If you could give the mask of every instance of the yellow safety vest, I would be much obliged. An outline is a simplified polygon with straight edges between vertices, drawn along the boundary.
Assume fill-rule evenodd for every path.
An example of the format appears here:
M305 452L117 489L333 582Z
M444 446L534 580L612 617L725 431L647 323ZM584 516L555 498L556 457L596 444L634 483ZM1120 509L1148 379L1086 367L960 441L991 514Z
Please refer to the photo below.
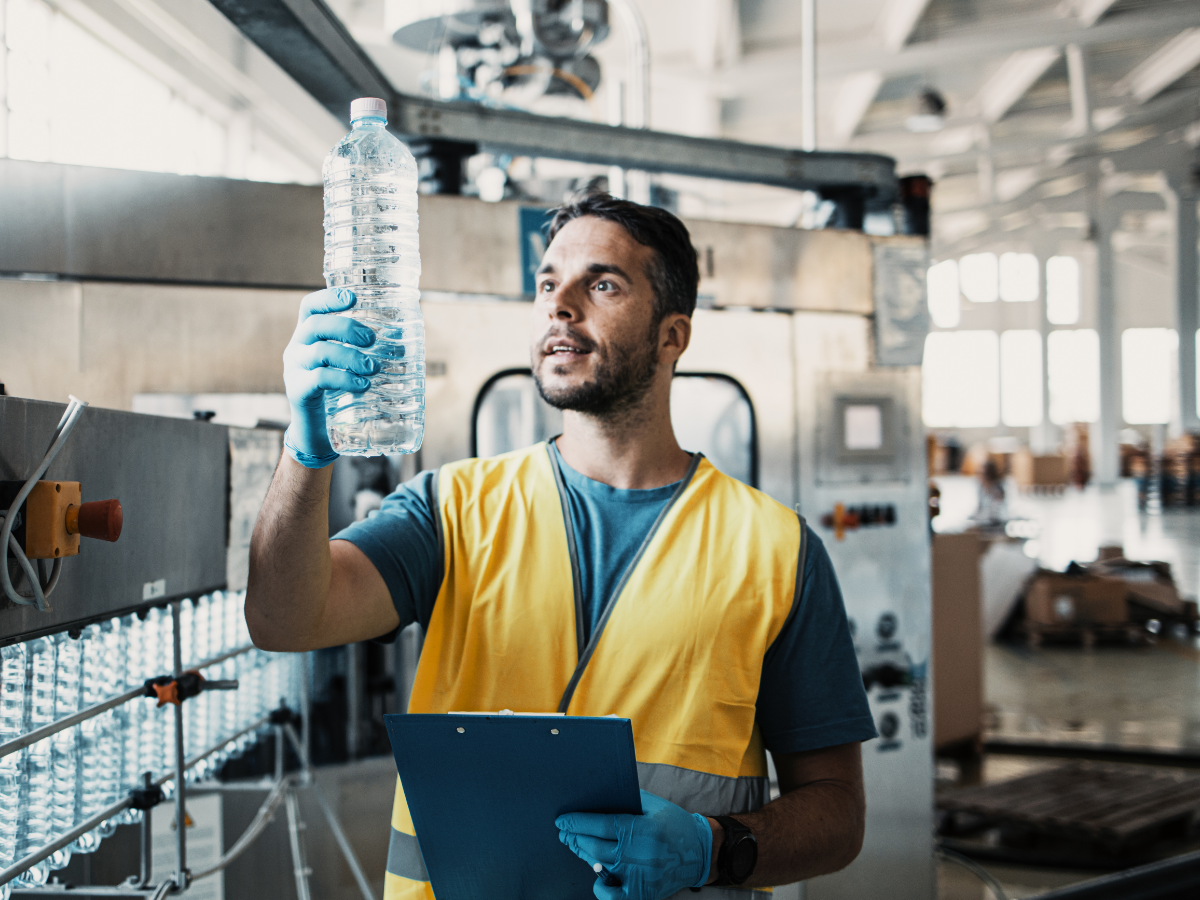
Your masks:
M769 802L768 764L755 718L763 658L798 604L804 560L804 529L797 515L762 493L728 477L698 454L622 577L586 645L583 638L579 563L561 474L550 446L542 444L489 459L468 459L441 467L437 480L438 525L444 575L426 635L408 710L414 713L511 710L593 716L615 714L632 720L641 787L691 811L711 816L754 811ZM434 900L402 789L397 780L384 900ZM750 897L748 889L704 888L708 900Z

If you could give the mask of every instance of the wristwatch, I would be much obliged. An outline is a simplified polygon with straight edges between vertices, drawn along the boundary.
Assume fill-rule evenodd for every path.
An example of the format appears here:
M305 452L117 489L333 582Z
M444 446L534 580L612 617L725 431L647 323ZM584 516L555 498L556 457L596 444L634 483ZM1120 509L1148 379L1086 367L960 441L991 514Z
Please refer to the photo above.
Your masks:
M741 885L749 879L755 868L758 853L757 842L751 830L743 824L729 816L717 816L713 818L721 825L723 832L723 839L719 852L717 866L718 875L715 885L720 886Z

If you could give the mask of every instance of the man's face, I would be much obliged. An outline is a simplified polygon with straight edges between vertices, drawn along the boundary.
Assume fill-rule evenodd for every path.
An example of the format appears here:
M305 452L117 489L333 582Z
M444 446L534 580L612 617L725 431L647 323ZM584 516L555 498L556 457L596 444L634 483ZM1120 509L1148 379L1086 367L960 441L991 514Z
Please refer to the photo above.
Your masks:
M647 271L656 251L635 241L620 224L585 215L566 224L553 239L539 268L532 322L531 366L540 392L546 401L557 408L605 416L636 406L652 385L659 363L659 323L653 322L654 295Z

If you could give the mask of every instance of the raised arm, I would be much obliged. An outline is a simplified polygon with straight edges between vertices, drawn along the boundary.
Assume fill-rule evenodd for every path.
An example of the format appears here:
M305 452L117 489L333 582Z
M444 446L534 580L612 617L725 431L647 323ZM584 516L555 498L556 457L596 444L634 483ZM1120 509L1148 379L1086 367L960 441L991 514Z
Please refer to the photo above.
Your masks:
M394 629L400 622L383 578L363 552L347 541L328 541L328 502L334 452L326 435L324 393L327 389L364 390L375 363L356 347L368 347L375 339L370 328L351 319L331 314L353 307L354 297L350 291L326 290L307 295L302 302L297 327L284 355L284 378L293 418L285 437L285 450L257 520L251 544L249 577L245 613L251 636L260 648L277 651L300 651L370 639Z

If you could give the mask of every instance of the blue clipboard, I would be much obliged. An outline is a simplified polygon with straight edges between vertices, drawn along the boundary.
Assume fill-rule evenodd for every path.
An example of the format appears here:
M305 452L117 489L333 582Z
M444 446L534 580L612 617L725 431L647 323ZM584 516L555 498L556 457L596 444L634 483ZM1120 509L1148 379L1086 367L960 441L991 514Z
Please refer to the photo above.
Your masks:
M596 874L557 839L556 816L573 811L641 814L641 806L632 729L629 719L540 715L408 714L385 716L386 727L426 868L437 900L590 900Z

